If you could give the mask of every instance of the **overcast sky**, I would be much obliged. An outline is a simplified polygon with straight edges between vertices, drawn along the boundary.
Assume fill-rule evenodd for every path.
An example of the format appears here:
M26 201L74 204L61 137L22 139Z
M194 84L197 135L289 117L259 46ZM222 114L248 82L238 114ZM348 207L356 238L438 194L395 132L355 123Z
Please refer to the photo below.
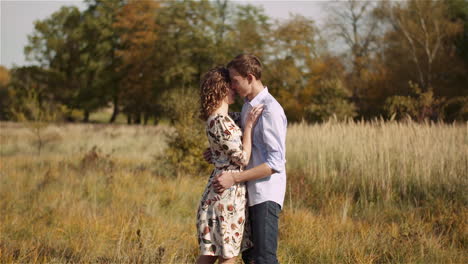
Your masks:
M32 33L34 26L33 21L40 20L47 18L54 12L60 9L61 6L68 5L74 5L78 7L82 10L87 7L82 0L0 0L0 64L9 68L15 66L21 66L27 64L23 51L24 46L27 44L27 35ZM238 0L233 2L244 4L248 3L263 6L267 15L275 19L284 19L288 18L290 13L303 15L320 23L324 18L323 8L326 4L328 0L304 0L300 1L274 0Z

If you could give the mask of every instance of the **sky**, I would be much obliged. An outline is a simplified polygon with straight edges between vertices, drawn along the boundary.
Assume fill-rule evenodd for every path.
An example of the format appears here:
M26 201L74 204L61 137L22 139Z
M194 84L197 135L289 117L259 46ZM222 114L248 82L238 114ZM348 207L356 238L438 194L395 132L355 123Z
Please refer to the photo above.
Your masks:
M27 42L27 35L32 33L34 28L34 21L44 19L48 17L54 12L59 10L63 6L74 5L83 10L87 7L82 0L0 0L0 64L8 68L15 66L21 66L31 64L31 62L26 61L23 50ZM257 5L263 7L267 15L274 19L284 20L288 18L290 14L299 14L315 20L319 25L324 19L324 7L328 1L326 0L303 0L299 1L277 0L235 0L236 3Z

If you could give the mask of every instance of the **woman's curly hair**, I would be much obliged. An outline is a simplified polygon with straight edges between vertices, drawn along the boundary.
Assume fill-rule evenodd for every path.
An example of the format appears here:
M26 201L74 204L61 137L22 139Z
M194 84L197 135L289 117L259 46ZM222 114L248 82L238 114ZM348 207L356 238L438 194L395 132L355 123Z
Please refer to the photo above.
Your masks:
M224 67L218 66L205 73L201 81L200 88L200 101L201 105L200 114L200 118L203 120L207 120L210 115L220 106L223 99L227 96L230 86L229 71Z

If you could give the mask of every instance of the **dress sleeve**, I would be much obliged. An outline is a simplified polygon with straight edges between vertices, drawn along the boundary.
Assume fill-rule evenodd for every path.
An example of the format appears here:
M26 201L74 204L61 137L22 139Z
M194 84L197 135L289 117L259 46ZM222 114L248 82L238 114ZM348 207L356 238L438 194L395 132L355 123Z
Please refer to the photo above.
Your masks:
M237 126L241 127L241 112L229 112L229 115L236 124Z
M248 161L246 158L246 154L243 149L242 142L238 127L231 118L225 116L217 120L216 136L219 140L219 144L223 152L229 157L232 162L237 164L243 166L247 165Z

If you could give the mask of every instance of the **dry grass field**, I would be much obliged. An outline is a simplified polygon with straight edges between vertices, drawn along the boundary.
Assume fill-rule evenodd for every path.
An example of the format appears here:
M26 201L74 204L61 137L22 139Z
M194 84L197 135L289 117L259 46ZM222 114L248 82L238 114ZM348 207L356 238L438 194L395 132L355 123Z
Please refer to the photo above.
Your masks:
M0 263L92 263L193 263L197 255L195 221L197 205L209 175L186 175L176 172L161 171L164 167L160 158L166 147L166 133L172 130L167 126L139 126L86 124L68 124L50 125L38 134L28 126L16 123L0 123ZM376 121L372 123L342 123L330 122L319 125L294 124L288 128L287 151L287 165L288 183L285 205L280 220L279 258L281 263L468 263L468 124L449 125L445 124L387 123Z

